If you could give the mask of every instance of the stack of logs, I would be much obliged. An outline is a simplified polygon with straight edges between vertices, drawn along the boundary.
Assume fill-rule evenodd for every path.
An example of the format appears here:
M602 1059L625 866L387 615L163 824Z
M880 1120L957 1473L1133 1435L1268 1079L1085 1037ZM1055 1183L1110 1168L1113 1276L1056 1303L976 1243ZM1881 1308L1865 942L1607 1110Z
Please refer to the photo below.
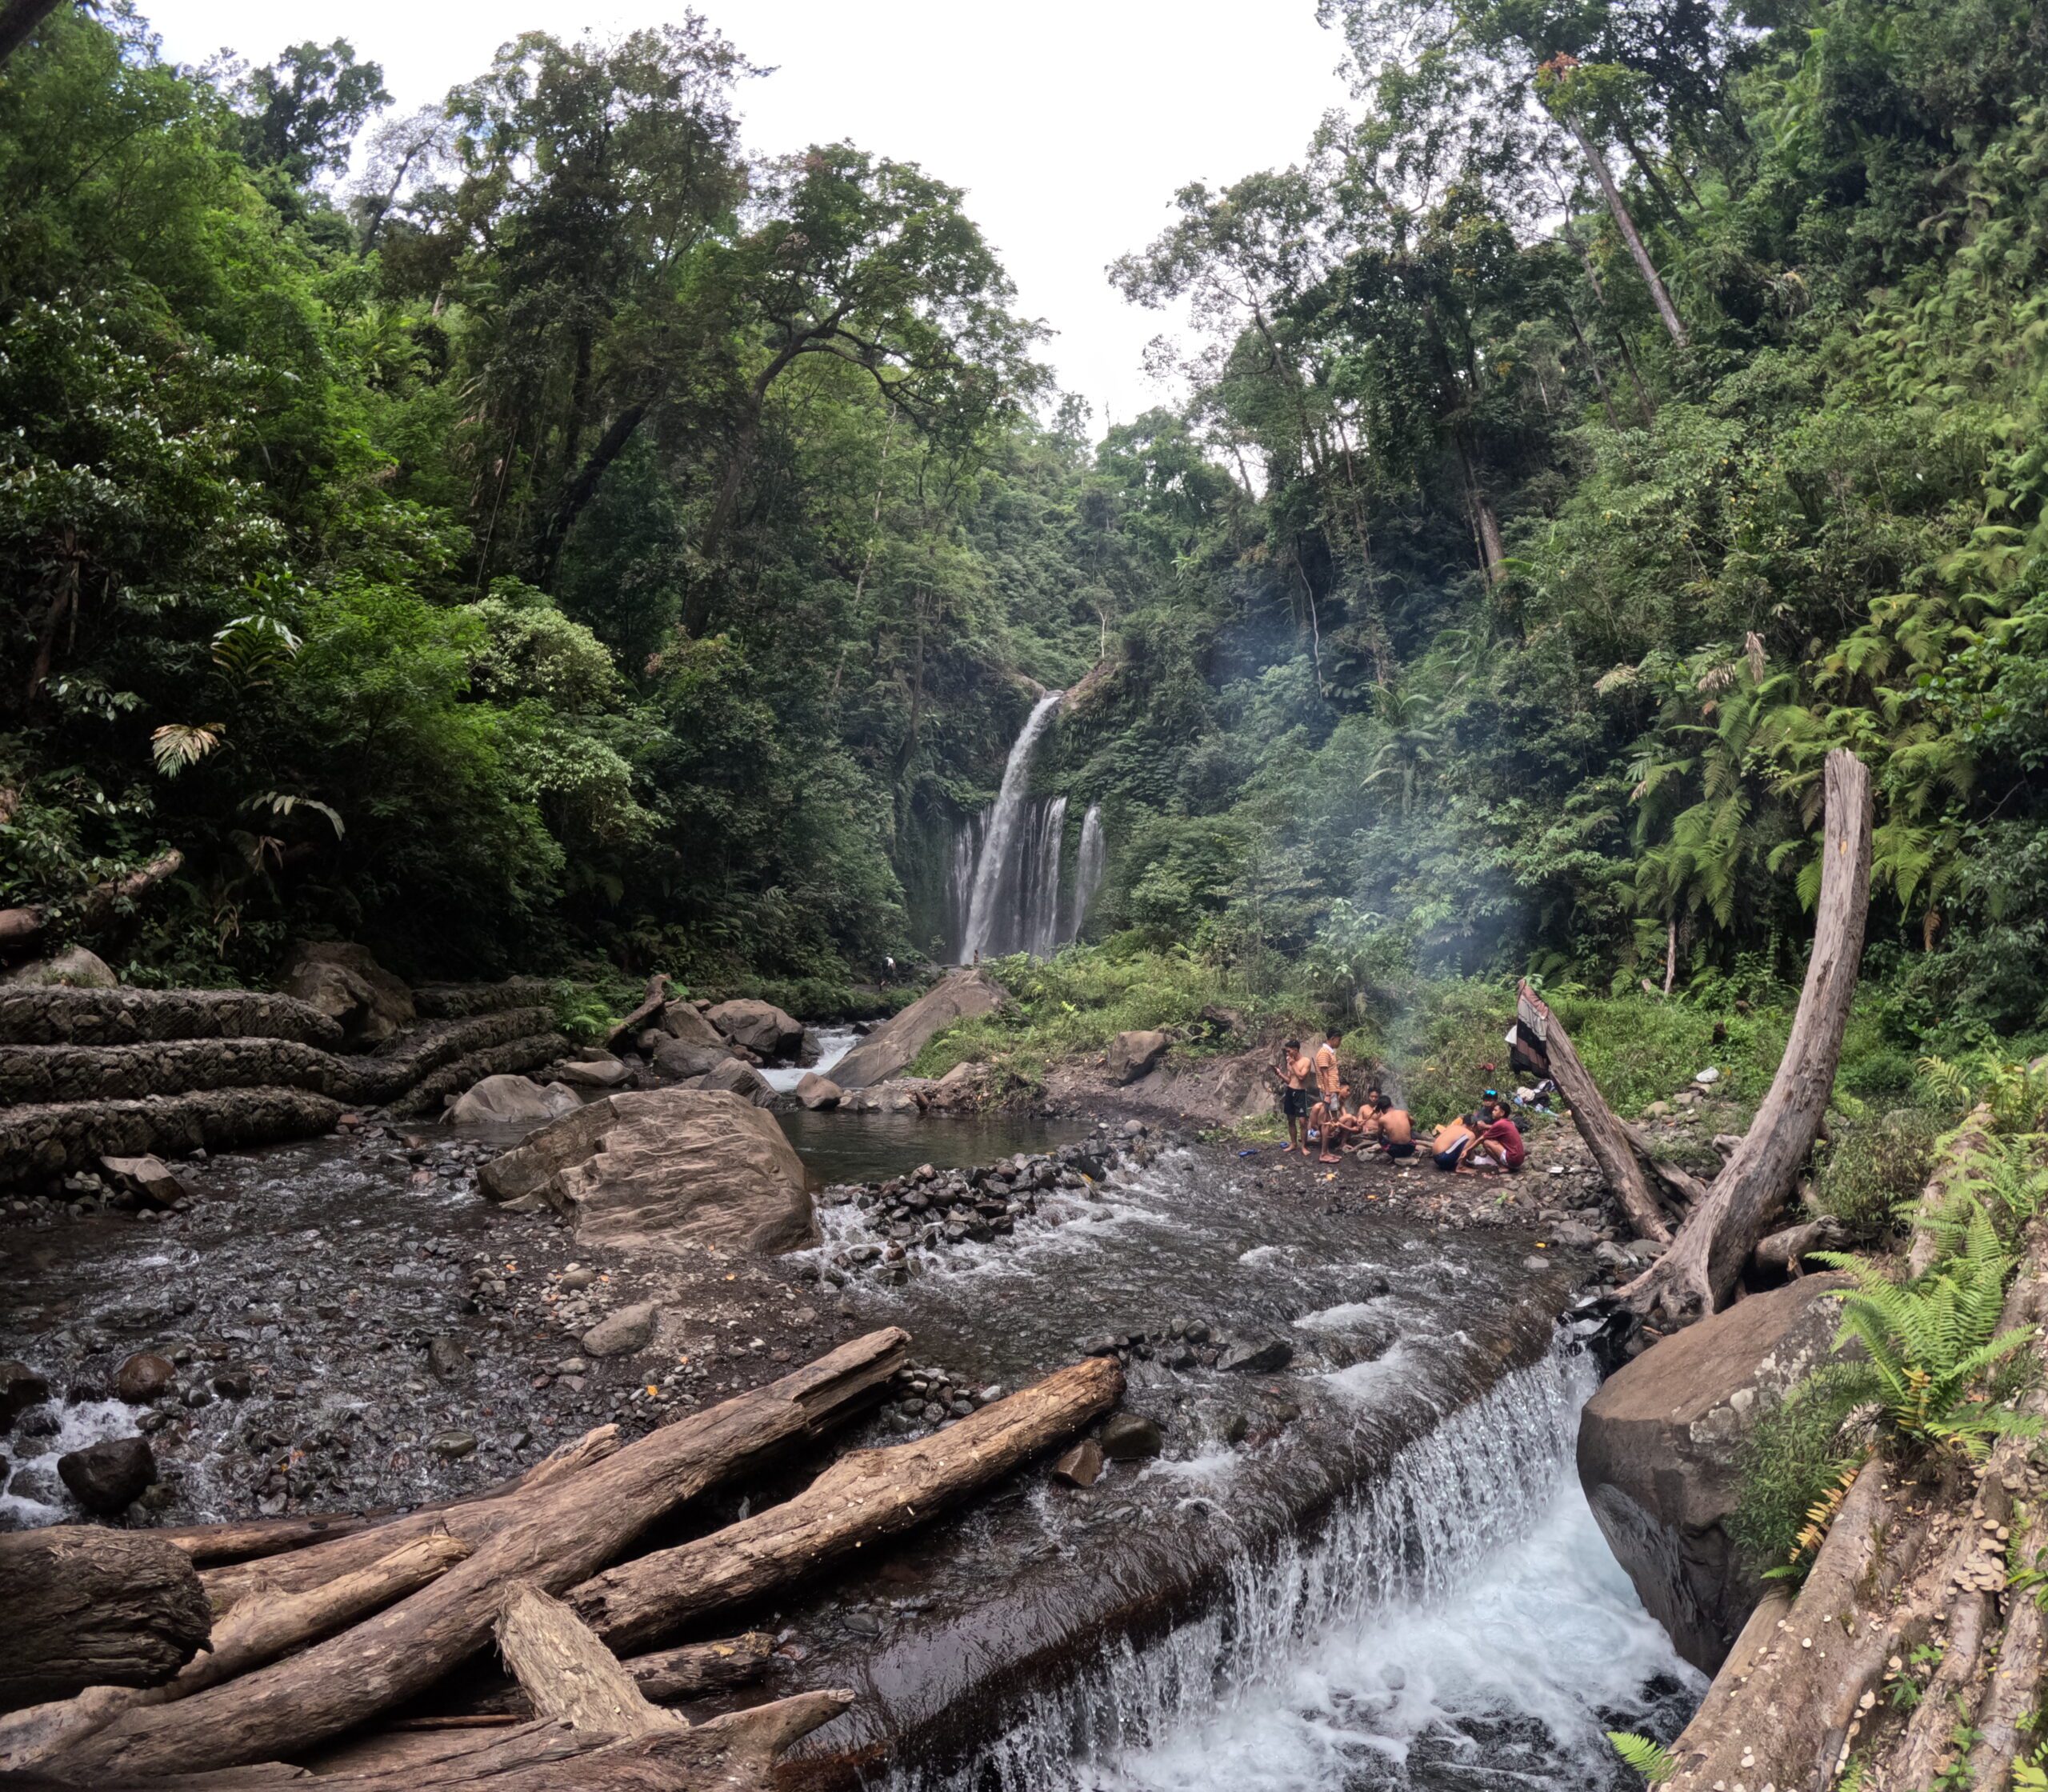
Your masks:
M633 1557L654 1526L694 1497L756 1474L873 1404L907 1358L908 1334L890 1327L851 1342L780 1380L671 1422L622 1448L610 1426L574 1440L497 1492L398 1518L283 1520L138 1534L70 1526L0 1538L0 1597L11 1619L0 1649L0 1788L34 1787L258 1786L305 1777L285 1761L350 1735L349 1763L318 1783L354 1792L481 1783L506 1790L766 1786L780 1751L846 1708L850 1693L811 1691L691 1725L658 1702L761 1677L770 1658L763 1636L633 1654L690 1624L746 1606L933 1517L1065 1440L1117 1403L1123 1383L1113 1358L1078 1362L926 1438L845 1454L794 1498L693 1542ZM486 1714L426 1738L391 1715L494 1642L520 1690L485 1701Z

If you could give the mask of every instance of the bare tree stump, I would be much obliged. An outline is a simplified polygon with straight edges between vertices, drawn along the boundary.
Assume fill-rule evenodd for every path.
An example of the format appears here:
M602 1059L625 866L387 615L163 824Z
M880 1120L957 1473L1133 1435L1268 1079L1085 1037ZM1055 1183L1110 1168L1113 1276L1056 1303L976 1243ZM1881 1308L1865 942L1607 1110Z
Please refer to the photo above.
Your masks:
M616 1048L622 1041L630 1040L662 1013L666 1005L669 978L666 973L658 973L648 979L642 1002L607 1032L607 1047Z
M1763 1227L1780 1208L1824 1121L1855 988L1867 916L1872 846L1872 802L1868 771L1852 754L1838 749L1828 754L1824 777L1823 867L1814 943L1802 996L1786 1046L1772 1085L1749 1129L1702 1200L1689 1213L1668 1250L1620 1294L1636 1310L1684 1321L1725 1306Z
M758 1466L798 1440L818 1436L874 1399L906 1358L907 1334L890 1327L849 1343L777 1382L671 1422L566 1482L506 1497L510 1519L490 1531L469 1559L398 1604L302 1654L174 1704L127 1715L116 1746L94 1736L57 1758L62 1772L106 1780L229 1766L306 1750L419 1694L486 1642L497 1614L500 1589L510 1580L531 1580L543 1591L562 1591L602 1569L665 1514L717 1482Z
M66 1698L89 1686L150 1686L170 1679L208 1639L214 1617L191 1562L182 1551L144 1533L68 1526L0 1535L0 1710Z
M702 1538L622 1564L575 1589L570 1605L613 1648L643 1644L690 1620L756 1598L810 1576L852 1550L923 1525L966 1496L1049 1449L1114 1405L1123 1390L1122 1372L1114 1358L1094 1358L1071 1365L922 1439L847 1454L794 1498Z

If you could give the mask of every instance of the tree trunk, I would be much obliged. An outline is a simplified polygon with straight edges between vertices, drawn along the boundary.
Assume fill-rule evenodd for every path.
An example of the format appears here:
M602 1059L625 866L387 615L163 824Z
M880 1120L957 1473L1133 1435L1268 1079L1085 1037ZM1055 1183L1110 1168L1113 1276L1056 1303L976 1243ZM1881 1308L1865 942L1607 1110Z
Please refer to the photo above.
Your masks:
M768 1677L778 1666L773 1635L765 1632L750 1632L720 1641L685 1645L626 1658L623 1664L646 1698L660 1704L753 1685ZM528 1716L531 1712L525 1694L516 1686L462 1699L450 1707L451 1714Z
M381 1560L402 1542L445 1529L475 1548L510 1520L515 1511L510 1498L558 1484L613 1454L618 1448L616 1425L605 1425L558 1447L521 1475L485 1494L429 1505L398 1518L384 1518L287 1554L210 1569L201 1575L202 1584L217 1613L226 1612L254 1588L282 1593L307 1590Z
M1550 1072L1570 1106L1573 1120L1610 1187L1614 1191L1640 1236L1666 1245L1673 1237L1622 1124L1608 1106L1580 1060L1563 1025L1525 982L1519 988L1518 1016L1542 1042Z
M1615 223L1650 291L1652 299L1674 344L1682 348L1690 346L1687 331L1642 241L1626 202L1601 151L1578 120L1567 115L1563 121L1594 171Z
M1851 1242L1849 1233L1838 1220L1826 1215L1771 1234L1759 1241L1752 1252L1750 1267L1759 1274L1793 1279L1802 1274L1804 1259L1816 1250L1840 1250Z
M135 900L162 881L177 874L184 866L184 856L181 850L171 849L132 873L91 888L82 901L78 919L89 928L104 925L111 917L118 902ZM0 949L24 945L38 935L47 923L48 909L44 905L0 910Z
M258 1594L244 1599L214 1626L210 1646L166 1684L145 1689L95 1685L70 1700L39 1706L0 1720L0 1766L16 1767L55 1757L96 1732L118 1738L121 1720L131 1711L182 1699L333 1634L432 1580L471 1553L466 1543L442 1534L402 1544L382 1561L306 1594Z
M64 1698L91 1686L151 1686L171 1678L207 1640L214 1617L189 1556L146 1533L66 1526L0 1534L0 1711Z
M197 1566L205 1566L240 1563L278 1555L376 1527L391 1514L381 1513L268 1518L151 1530L147 1534L182 1550Z
M123 1771L65 1779L36 1771L6 1780L6 1792L63 1792L63 1788L90 1788L90 1792L246 1792L246 1788L302 1784L323 1792L774 1792L774 1759L794 1742L842 1714L853 1701L850 1692L831 1690L805 1694L711 1719L692 1727L634 1738L578 1731L556 1720L542 1719L511 1729L462 1731L407 1750L391 1764L308 1776L278 1762L164 1778Z
M305 1653L177 1704L134 1715L118 1749L101 1748L97 1737L62 1758L65 1770L114 1776L175 1773L262 1760L311 1747L414 1696L483 1646L496 1617L498 1590L510 1580L530 1579L544 1591L562 1591L601 1570L662 1516L713 1485L758 1466L792 1443L818 1436L874 1399L906 1358L907 1334L891 1327L868 1334L775 1382L671 1422L565 1482L450 1513L450 1528L495 1506L508 1511L466 1562L397 1605Z
M645 402L627 406L614 419L582 467L577 470L548 517L534 552L537 582L544 589L550 589L560 555L574 525L594 496L603 475L624 450L650 408Z
M530 1582L514 1582L506 1591L496 1629L498 1650L538 1715L564 1722L578 1730L606 1732L622 1738L688 1730L687 1721L648 1702L631 1672L564 1606Z
M1114 1406L1122 1392L1122 1374L1114 1358L1097 1357L1072 1365L922 1439L853 1453L834 1464L796 1498L702 1538L622 1564L575 1589L570 1602L575 1612L614 1649L639 1645L710 1613L762 1598L814 1574L843 1555L926 1523L970 1494L1033 1458Z
M1990 1150L1991 1115L1987 1106L1980 1106L1972 1110L1935 1165L1919 1198L1916 1229L1908 1254L1908 1273L1916 1278L1932 1269L1938 1248L1938 1239L1926 1223L1949 1199L1954 1186L1966 1174L1970 1158Z
M54 10L59 0L0 0L0 64L28 40L44 19Z
M648 980L641 1003L623 1019L610 1029L606 1038L608 1048L616 1049L622 1042L630 1042L642 1028L652 1023L662 1012L666 1005L669 978L666 973L658 973Z
M1824 862L1814 946L1791 1033L1773 1084L1742 1142L1714 1182L1707 1198L1690 1212L1670 1247L1655 1264L1620 1292L1639 1313L1658 1309L1673 1319L1694 1318L1725 1306L1763 1228L1778 1210L1824 1120L1855 988L1867 916L1872 846L1872 803L1869 773L1852 753L1835 749L1827 757L1825 774Z

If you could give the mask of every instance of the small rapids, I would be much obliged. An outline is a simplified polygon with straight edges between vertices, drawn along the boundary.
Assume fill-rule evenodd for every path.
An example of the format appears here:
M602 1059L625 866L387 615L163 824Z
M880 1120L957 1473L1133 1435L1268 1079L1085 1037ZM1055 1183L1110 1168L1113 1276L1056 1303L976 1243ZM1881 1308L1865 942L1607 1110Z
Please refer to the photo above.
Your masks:
M1343 1502L1315 1538L1234 1562L1226 1594L1207 1614L1142 1647L1117 1642L966 1763L943 1773L899 1768L887 1783L892 1792L1392 1792L1515 1787L1543 1792L1616 1792L1633 1782L1602 1738L1610 1727L1673 1734L1697 1702L1702 1682L1676 1655L1610 1556L1578 1490L1571 1462L1578 1413L1595 1382L1590 1363L1561 1349L1507 1378L1396 1457L1387 1474ZM1154 1474L1199 1470L1186 1463L1158 1466Z
M860 1035L851 1027L822 1027L818 1030L818 1057L811 1065L764 1067L759 1073L764 1081L778 1093L792 1093L806 1074L814 1074L829 1078L832 1070L857 1043Z

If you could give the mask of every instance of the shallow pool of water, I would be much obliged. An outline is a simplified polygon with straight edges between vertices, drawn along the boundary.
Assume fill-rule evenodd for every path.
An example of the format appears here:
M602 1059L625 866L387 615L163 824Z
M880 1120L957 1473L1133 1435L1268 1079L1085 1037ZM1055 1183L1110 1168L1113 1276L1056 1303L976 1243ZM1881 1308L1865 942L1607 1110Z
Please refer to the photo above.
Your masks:
M786 1134L820 1185L886 1180L929 1162L938 1168L964 1167L994 1162L1019 1152L1038 1153L1089 1135L1092 1124L1084 1121L1051 1119L1026 1114L935 1115L821 1113L798 1110L778 1115Z

